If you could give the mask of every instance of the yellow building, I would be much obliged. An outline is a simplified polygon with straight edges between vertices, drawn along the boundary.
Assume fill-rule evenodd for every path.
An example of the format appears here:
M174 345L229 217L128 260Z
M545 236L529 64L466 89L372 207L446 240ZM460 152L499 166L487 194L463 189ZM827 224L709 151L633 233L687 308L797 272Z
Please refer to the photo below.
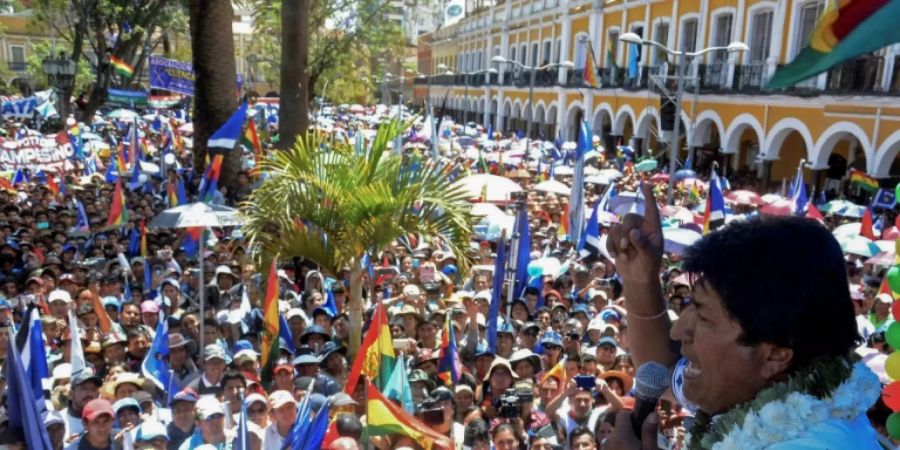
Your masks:
M667 143L673 119L661 124L662 96L656 86L657 80L673 90L678 60L651 46L640 47L618 39L628 31L669 48L694 52L739 41L748 44L748 52L712 51L690 59L686 69L686 92L682 100L682 159L689 150L699 162L717 161L728 171L755 172L759 178L779 181L792 176L802 158L808 162L806 175L818 184L844 177L848 167L859 168L880 179L900 174L900 165L895 164L900 146L900 44L846 63L790 89L773 92L762 89L778 67L790 61L804 46L826 1L822 0L507 0L427 36L431 51L420 51L420 67L435 75L449 69L454 74L433 76L427 91L421 78L416 92L439 107L444 101L455 116L506 131L525 131L531 121L532 136L554 139L558 131L565 140L573 140L580 121L585 118L608 149L618 143L629 143L641 154L658 150L657 140ZM589 57L593 60L597 88L586 87L584 69ZM533 66L533 76L533 109L528 99ZM517 63L493 62L497 55ZM571 67L545 67L569 62Z
M0 14L0 26L3 30L3 34L0 38L0 59L10 70L9 78L1 81L17 92L30 92L34 85L34 80L30 80L27 71L27 60L33 50L33 46L38 43L52 41L47 28L39 25L33 11L26 10L19 12L9 12Z

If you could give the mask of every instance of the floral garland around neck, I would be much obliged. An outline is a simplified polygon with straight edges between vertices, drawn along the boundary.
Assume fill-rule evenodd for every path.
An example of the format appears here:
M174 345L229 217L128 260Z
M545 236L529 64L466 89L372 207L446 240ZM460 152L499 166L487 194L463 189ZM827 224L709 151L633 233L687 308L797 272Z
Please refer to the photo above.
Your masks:
M798 438L813 426L830 419L853 419L866 412L876 401L881 392L881 385L876 375L862 363L853 364L853 358L823 357L815 360L786 379L760 391L753 400L735 407L723 414L711 417L701 411L696 416L695 423L686 439L689 450L746 450L763 449L776 443Z

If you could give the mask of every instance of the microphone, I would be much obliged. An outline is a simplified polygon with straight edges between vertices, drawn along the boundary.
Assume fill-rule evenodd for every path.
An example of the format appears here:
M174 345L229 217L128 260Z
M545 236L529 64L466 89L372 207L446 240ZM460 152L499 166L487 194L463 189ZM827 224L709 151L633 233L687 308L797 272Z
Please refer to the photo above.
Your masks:
M648 416L655 411L658 400L670 385L671 381L671 375L670 370L658 362L652 361L648 361L640 366L636 371L634 381L636 392L635 404L631 417L633 430L636 436L640 439L642 425Z

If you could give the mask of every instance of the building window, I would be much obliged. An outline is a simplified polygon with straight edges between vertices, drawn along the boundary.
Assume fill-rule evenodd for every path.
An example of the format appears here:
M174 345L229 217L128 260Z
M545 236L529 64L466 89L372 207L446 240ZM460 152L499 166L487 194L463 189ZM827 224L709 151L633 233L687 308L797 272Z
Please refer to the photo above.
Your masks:
M731 41L733 20L733 16L730 12L716 16L715 23L715 31L714 35L713 46L720 47L727 47ZM726 61L728 58L728 53L726 49L714 52L713 57L713 61L717 62Z
M753 15L751 19L751 24L750 53L749 57L751 63L761 63L766 61L770 54L772 23L774 14L772 10L767 10Z
M656 24L653 37L653 40L661 44L665 47L668 47L669 23L667 22L660 22ZM651 64L655 66L664 62L667 62L667 54L662 50L654 47L651 51Z
M798 26L795 40L796 44L794 48L793 56L795 56L804 48L809 44L810 37L816 25L817 20L824 8L824 2L820 1L813 1L800 6Z
M549 41L545 41L543 46L542 59L542 65L546 65L549 64L552 56L551 53L551 42Z
M533 43L531 47L531 66L535 68L538 64L538 43Z
M588 45L588 40L582 35L576 36L576 41L575 54L573 63L576 70L580 70L585 68L586 57L587 53Z
M511 46L509 50L510 52L509 60L514 61L516 60L516 48Z
M520 47L520 58L519 62L523 65L527 65L527 45L523 43Z
M619 36L620 34L618 30L611 30L608 34L607 47L605 50L607 68L611 65L617 65L618 56L618 52Z
M557 39L555 44L555 48L553 53L553 57L552 59L557 62L562 62L560 61L561 47L561 39Z
M693 52L696 50L696 46L698 27L698 18L691 18L683 21L682 25L681 42L681 47L683 51L689 52Z
M10 45L10 68L13 70L23 70L26 63L25 54L25 47L16 45Z

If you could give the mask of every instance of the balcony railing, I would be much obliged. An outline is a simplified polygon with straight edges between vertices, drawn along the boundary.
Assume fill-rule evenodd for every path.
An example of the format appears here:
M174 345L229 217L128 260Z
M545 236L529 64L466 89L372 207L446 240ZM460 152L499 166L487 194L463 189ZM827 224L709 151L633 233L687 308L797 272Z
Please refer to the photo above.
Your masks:
M735 67L733 85L733 90L744 92L757 92L761 90L768 81L768 72L766 63L754 63Z
M872 94L882 91L881 75L884 70L884 60L882 56L869 55L846 61L828 71L826 90L839 93Z
M883 56L868 55L848 61L827 71L825 90L816 88L812 82L774 91L764 90L769 76L769 66L762 62L731 66L726 60L709 64L692 64L686 69L685 91L694 92L697 82L702 93L740 93L752 94L771 93L804 96L828 94L894 95L900 97L900 56L895 56L893 68L889 72L885 70L885 60ZM630 90L654 89L654 85L650 81L650 76L667 75L666 84L671 91L675 89L674 78L678 70L677 65L665 63L654 66L640 66L638 77L630 78L627 67L605 68L596 68L596 78L601 89L616 88ZM430 85L438 86L457 86L482 87L486 85L513 87L526 90L530 84L531 72L515 68L507 68L500 83L500 74L480 74L467 76L463 74L439 75L431 77ZM569 69L562 85L558 83L559 67L535 71L534 86L540 88L560 86L566 88L585 88L584 69ZM414 85L425 85L429 82L423 77L414 79ZM14 63L9 63L11 70L22 70Z

